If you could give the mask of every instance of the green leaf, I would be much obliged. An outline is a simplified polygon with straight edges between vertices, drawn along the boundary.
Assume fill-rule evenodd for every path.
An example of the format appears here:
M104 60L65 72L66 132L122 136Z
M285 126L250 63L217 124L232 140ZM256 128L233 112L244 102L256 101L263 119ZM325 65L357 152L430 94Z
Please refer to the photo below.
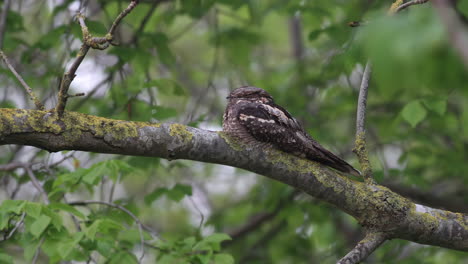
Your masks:
M154 118L158 119L159 120L164 120L173 117L177 116L178 113L176 109L167 107L158 106L154 106L155 113L153 114Z
M99 219L97 220L90 225L92 226L87 227L85 231L85 234L89 239L94 240L98 232L103 233L107 233L109 234L110 232L115 233L114 231L119 231L124 229L122 225L119 223L115 221L108 219Z
M215 233L213 234L208 236L204 238L195 245L193 249L196 250L206 250L211 251L209 250L219 251L220 249L220 243L223 241L232 239L229 235L222 233Z
M172 189L167 191L166 194L168 198L174 201L178 202L183 199L186 195L191 196L192 194L192 187L189 185L180 184L176 184Z
M74 207L67 204L59 203L50 203L52 204L48 205L48 208L52 210L59 210L67 212L72 214L76 216L81 219L85 220L86 218L86 216Z
M174 65L176 60L175 55L174 55L169 47L169 41L168 37L164 33L158 32L154 34L153 33L152 37L154 44L156 47L157 53L163 64L170 65Z
M423 102L426 107L430 110L435 112L441 116L442 116L445 114L447 107L447 98L430 98L428 99L424 99Z
M145 197L145 203L149 205L150 204L159 198L163 195L165 195L171 200L178 202L183 199L186 195L191 196L192 194L192 187L189 185L180 184L176 184L173 188L169 189L168 189L164 187L160 187L156 189Z
M159 78L161 79L156 79L149 81L145 84L145 88L150 88L155 87L159 90L158 91L166 95L171 95L182 96L186 95L186 92L182 86L176 81L172 79L166 78Z
M58 249L58 251L60 255L63 259L66 259L72 251L73 250L75 249L78 244L84 236L84 233L82 232L78 232L76 233L75 233L70 241L65 241L59 244Z
M98 35L103 36L107 33L107 29L105 25L102 22L98 21L88 20L90 19L86 20L86 25L91 33L93 34L97 34Z
M231 255L221 253L223 254L218 254L214 255L214 263L219 264L234 264L234 259Z
M426 110L418 99L407 104L403 109L401 113L405 121L406 121L413 127L414 127L419 123L426 117L427 113L427 111Z
M16 12L11 9L9 9L7 14L6 23L8 25L7 32L14 32L25 31L25 29L23 21L23 17L20 13ZM5 3L5 1L2 2Z
M152 192L149 194L145 196L144 200L147 205L149 205L154 202L154 201L158 199L168 191L168 189L164 187L160 187L162 188L157 188Z
M86 173L86 169L82 168L80 168L75 171L70 173L66 173L58 175L52 186L54 188L56 188L63 184L67 186L72 186L77 184L80 180L82 176Z
M23 254L25 259L29 262L32 260L34 256L40 245L40 240L36 240L34 241L30 241L22 248L24 249ZM2 263L1 261L0 263Z
M94 165L86 171L82 178L83 182L87 183L91 185L95 185L102 177L103 176L109 173L109 170L105 162L101 162Z
M28 201L20 200L5 200L0 207L0 210L6 212L10 212L16 214L20 214L22 211L27 202Z
M224 233L215 233L213 234L208 236L203 239L203 241L210 243L219 243L226 240L232 240L232 238L228 235Z
M25 204L25 209L24 211L28 214L26 215L30 216L34 218L38 218L40 216L42 209L42 204L40 204L32 202L29 202Z
M128 62L126 61L131 61L135 55L135 49L133 48L122 46L114 46L109 52L110 54L114 54L115 55L121 59L121 61Z
M6 254L2 253L0 253L0 263L7 264L11 264L9 263L13 264L14 263L13 261L13 257L10 256Z
M32 223L30 233L37 238L39 238L41 235L43 233L50 223L52 219L49 217L45 215L41 215L40 217L36 219L36 221Z
M112 256L108 263L111 264L118 264L125 263L127 264L138 263L138 261L135 255L125 251L121 251Z
M185 262L182 262L180 258L172 255L166 254L164 254L158 261L157 263L160 264L170 264L179 263L183 263L185 264Z
M468 0L463 0L455 2L457 3L457 8L465 17L468 16Z
M65 32L67 28L63 25L60 26L54 29L43 35L42 36L36 44L37 47L44 50L48 49L52 47L56 44L60 42L62 36Z
M113 249L116 241L104 239L98 239L96 243L97 251L103 256L107 258L110 258L114 252Z

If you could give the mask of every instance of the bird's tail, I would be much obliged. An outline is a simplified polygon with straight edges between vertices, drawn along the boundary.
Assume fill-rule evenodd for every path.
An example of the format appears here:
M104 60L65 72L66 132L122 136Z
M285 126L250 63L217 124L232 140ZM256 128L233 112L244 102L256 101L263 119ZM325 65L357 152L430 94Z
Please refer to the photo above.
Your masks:
M327 150L315 141L313 148L306 155L307 159L313 160L342 172L351 174L355 176L360 177L361 175L360 171L357 170L348 163L339 157Z

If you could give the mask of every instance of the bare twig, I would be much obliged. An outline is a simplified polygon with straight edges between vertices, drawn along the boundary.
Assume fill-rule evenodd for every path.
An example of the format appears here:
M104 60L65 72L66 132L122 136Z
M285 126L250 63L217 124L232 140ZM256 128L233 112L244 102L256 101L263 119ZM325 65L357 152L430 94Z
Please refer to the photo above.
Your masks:
M18 162L11 162L11 163L0 165L0 171L9 171L14 170L18 168L22 168L28 165L26 163Z
M123 11L121 12L113 23L106 37L109 41L109 42L112 41L113 37L114 34L117 27L123 18L127 15L135 8L139 1L137 0L132 0L128 7Z
M40 252L40 248L43 243L44 243L45 237L42 237L37 248L33 258L31 262L33 264L35 264L36 263Z
M369 163L368 152L366 146L366 136L365 127L366 113L367 99L369 83L371 75L372 67L371 63L368 61L366 64L362 78L361 84L359 92L357 111L356 126L356 133L355 146L353 150L356 154L360 163L362 171L362 175L366 182L370 183L374 183L372 176L372 170L370 162Z
M3 8L0 15L0 50L3 49L4 35L5 35L6 27L6 21L8 10L9 10L11 1L10 0L7 0L3 1Z
M392 4L388 11L389 14L392 14L396 13L397 8L405 1L403 0L395 0Z
M373 251L383 243L387 239L383 233L379 233L369 232L364 239L357 244L353 250L352 250L340 260L336 264L353 264L358 263L363 260L367 258Z
M414 5L423 4L429 1L430 0L413 0L408 2L407 2L400 5L396 8L395 13L402 11L404 9L405 9L410 6Z
M32 170L29 166L24 167L31 181L34 186L39 192L42 196L45 203L48 204L50 203L47 194L35 176Z
M198 230L201 230L202 227L204 222L204 215L199 208L195 202L192 197L189 197L189 199L197 212L199 213L200 217L200 222L198 228Z
M123 174L119 173L118 176L117 180L115 181L113 181L110 192L109 197L109 202L112 202L113 201L113 197L115 192L115 188L118 182L120 182L121 176Z
M77 18L79 24L81 28L83 37L83 43L80 49L74 62L71 66L69 70L64 74L60 86L58 96L58 101L57 105L55 109L59 116L62 116L65 108L66 103L68 98L73 96L69 95L68 92L71 83L76 76L76 72L78 68L84 59L86 55L90 48L96 49L103 50L109 47L112 43L114 36L115 31L117 27L125 16L129 14L135 7L139 1L137 0L132 0L126 9L121 12L117 17L113 23L108 33L103 37L93 37L90 33L85 23L85 18L83 14L78 13ZM80 96L84 95L80 93L75 95L74 96Z
M92 204L99 204L108 206L114 208L118 209L129 215L137 224L139 232L141 245L142 249L142 253L139 259L139 263L141 263L145 253L144 249L145 243L145 242L143 234L143 229L147 231L153 235L157 236L154 231L150 228L146 226L130 211L124 207L117 204L107 202L103 201L91 200L83 200L85 201L80 201L70 202L67 204L71 205L75 205L82 206Z
M468 70L468 30L459 17L451 4L449 2L451 1L439 0L433 0L432 3L438 14L441 19L442 24L444 24L449 37L450 42L454 49L457 51L466 67Z
M16 71L12 65L10 63L8 59L2 50L0 50L0 56L3 60L7 66L8 68L13 74L25 89L29 95L36 106L36 108L40 110L44 110L44 107L38 98L37 98L32 90L24 80Z
M16 223L14 227L3 240L0 241L5 241L9 239L13 236L16 231L23 223L26 213L23 212L19 221Z

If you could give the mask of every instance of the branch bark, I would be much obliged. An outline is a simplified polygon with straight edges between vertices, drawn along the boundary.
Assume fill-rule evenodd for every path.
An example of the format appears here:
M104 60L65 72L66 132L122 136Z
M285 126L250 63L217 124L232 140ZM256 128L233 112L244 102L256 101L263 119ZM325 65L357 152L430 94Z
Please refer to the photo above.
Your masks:
M358 263L363 260L367 258L370 254L386 240L384 233L373 232L369 232L364 239L357 244L354 249L350 251L347 255L337 262L337 264L353 264Z
M368 61L365 67L360 87L357 107L356 128L355 146L353 150L356 154L360 163L362 171L362 175L365 181L370 184L374 184L375 183L372 176L372 170L368 155L366 139L366 132L365 128L366 112L368 91L369 83L371 75L372 70L372 66L370 61Z
M397 238L464 251L468 251L468 215L441 210L416 204L384 187L376 184L367 184L344 177L335 171L319 164L272 149L253 148L241 144L223 133L204 130L177 124L160 123L154 124L116 120L66 111L61 119L51 111L12 109L0 109L0 145L13 144L34 146L51 151L76 150L104 153L158 157L168 159L185 159L227 165L245 169L265 176L296 188L312 196L334 205L339 209L351 215L366 229L385 234L388 239Z

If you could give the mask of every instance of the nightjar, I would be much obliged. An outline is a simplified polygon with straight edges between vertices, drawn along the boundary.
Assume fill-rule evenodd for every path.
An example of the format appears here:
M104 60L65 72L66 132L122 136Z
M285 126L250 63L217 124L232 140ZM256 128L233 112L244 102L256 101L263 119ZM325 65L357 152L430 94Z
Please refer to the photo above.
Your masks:
M339 171L352 174L360 177L360 173L345 161L324 148L319 143L312 139L296 119L291 116L285 109L280 106L275 104L273 98L263 89L251 86L244 86L233 90L227 98L229 101L223 116L223 131L231 135L239 138L243 141L250 144L254 144L258 143L271 145L285 152L320 163L333 168Z

